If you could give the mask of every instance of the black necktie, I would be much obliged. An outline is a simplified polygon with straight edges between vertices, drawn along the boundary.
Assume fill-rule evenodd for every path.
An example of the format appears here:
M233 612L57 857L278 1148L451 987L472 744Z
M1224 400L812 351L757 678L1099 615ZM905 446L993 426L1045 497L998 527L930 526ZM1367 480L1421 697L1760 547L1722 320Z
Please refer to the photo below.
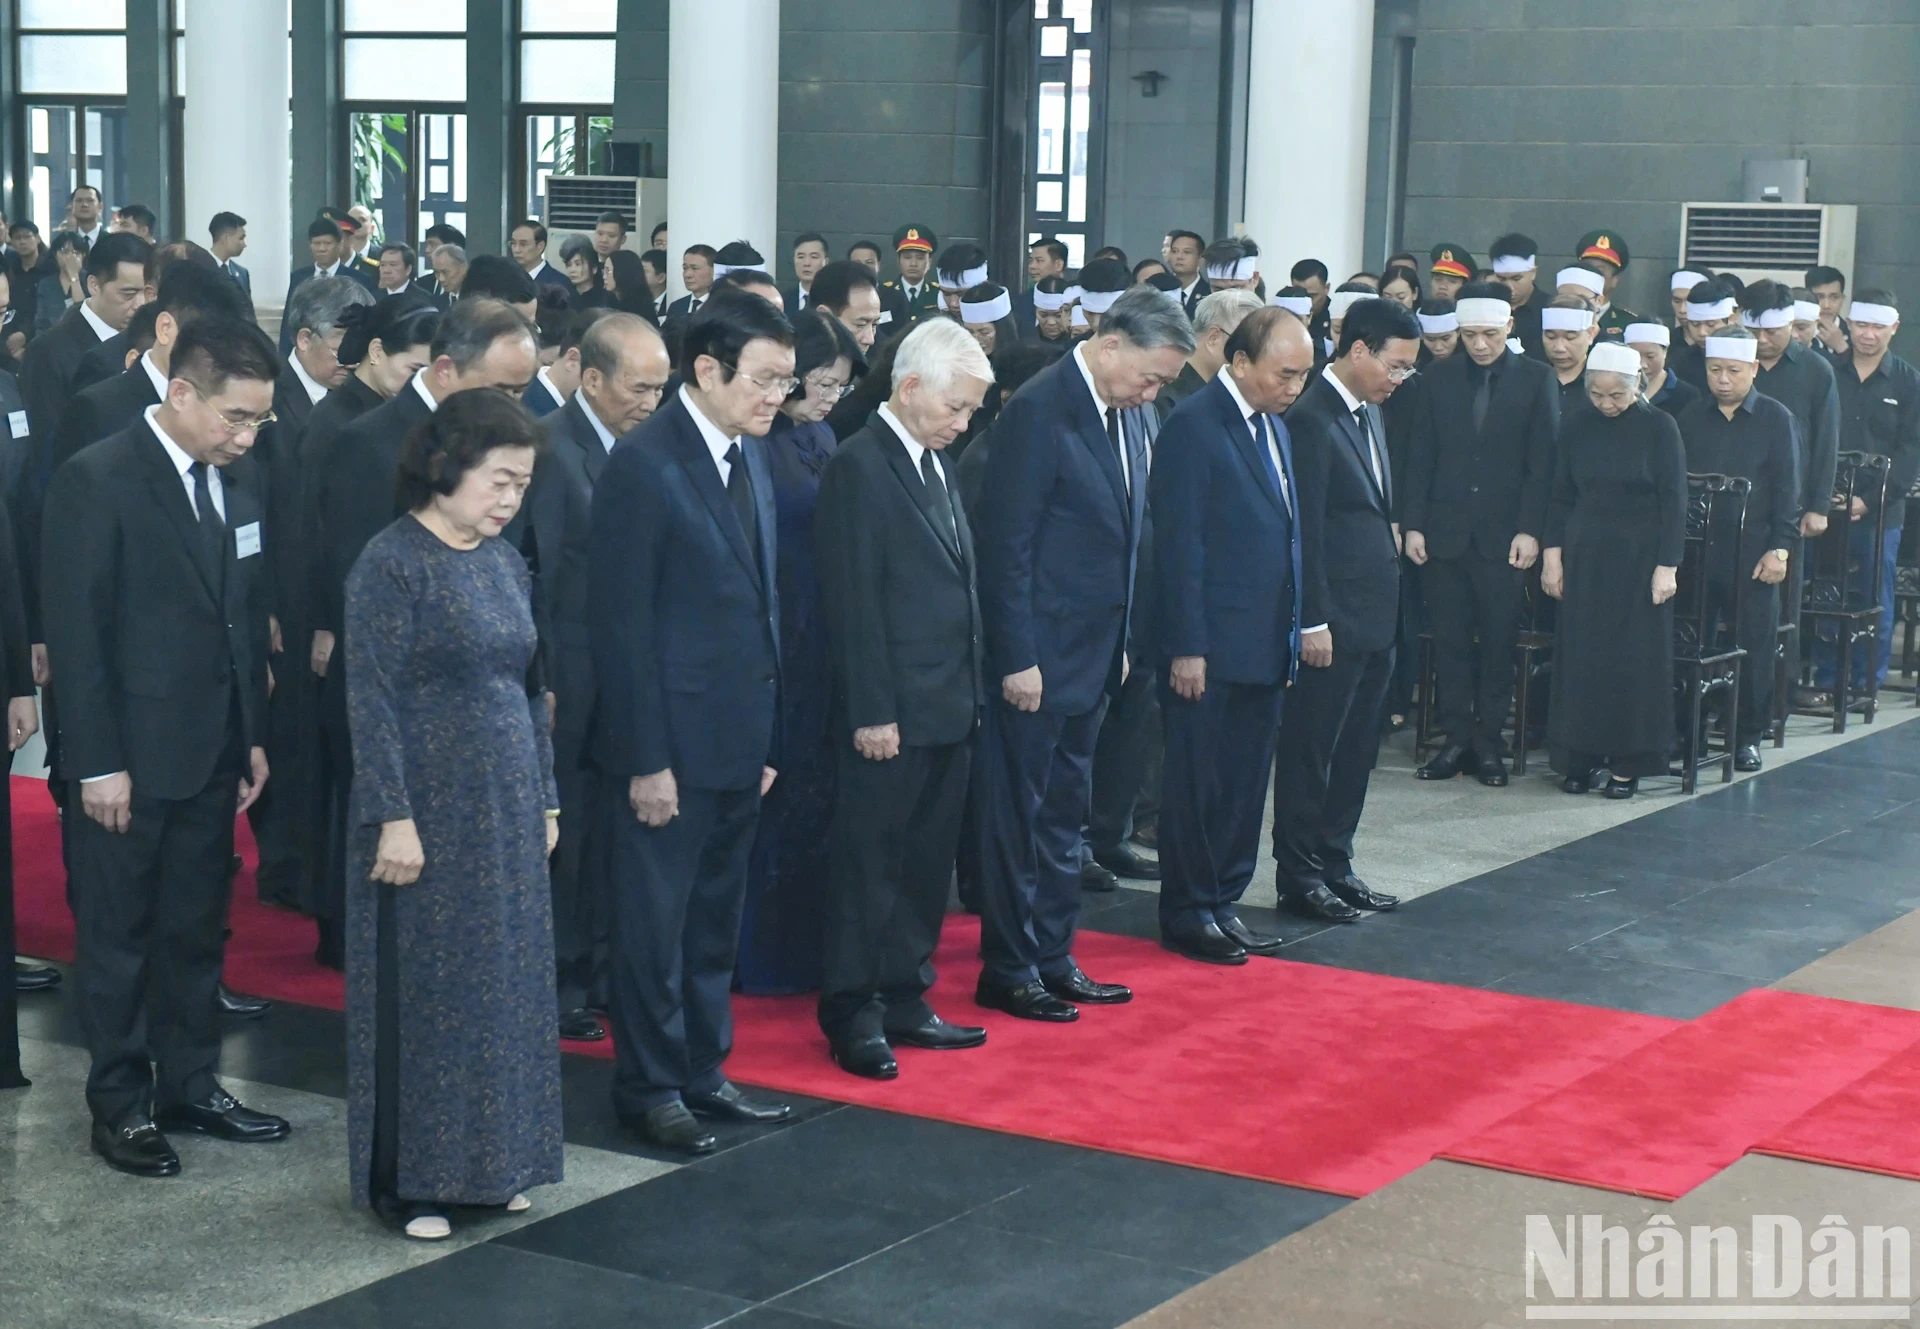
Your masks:
M758 568L760 545L755 509L754 493L740 445L736 442L730 445L725 457L730 466L726 488L736 516Z
M1478 434L1483 428L1489 405L1493 377L1490 369L1481 370L1472 408L1472 417L1474 429Z
M940 468L933 451L929 449L922 452L920 467L930 500L940 519L943 532L951 538L957 548L957 536L948 492L940 473Z
M1367 412L1362 404L1355 412L1355 418L1367 449L1371 471L1381 492L1384 496L1385 482L1382 472L1379 453L1371 430Z
M189 467L193 478L194 502L197 511L199 534L199 555L211 585L217 590L223 585L226 525L214 502L210 484L210 469L205 463L195 462Z
M1123 489L1130 494L1130 479L1125 462L1121 426L1117 410L1109 407L1106 412L1106 424L1109 441L1114 453L1123 481Z

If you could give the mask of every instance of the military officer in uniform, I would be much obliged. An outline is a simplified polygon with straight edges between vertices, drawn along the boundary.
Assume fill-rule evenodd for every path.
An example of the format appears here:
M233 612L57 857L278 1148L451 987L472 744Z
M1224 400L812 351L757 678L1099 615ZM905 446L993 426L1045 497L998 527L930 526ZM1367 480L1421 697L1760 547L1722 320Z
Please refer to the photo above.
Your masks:
M1599 306L1596 311L1597 341L1622 341L1627 326L1644 321L1640 316L1616 303L1614 297L1621 274L1630 261L1628 246L1616 231L1600 228L1581 237L1574 250L1577 262L1600 275L1604 284Z
M1454 300L1461 286L1474 278L1476 269L1473 254L1464 246L1450 242L1443 242L1434 246L1430 252L1429 289L1432 298Z
M937 238L931 230L920 224L908 224L897 229L893 236L899 275L880 284L883 313L880 337L884 341L926 312L939 309L940 297L937 284L928 278Z

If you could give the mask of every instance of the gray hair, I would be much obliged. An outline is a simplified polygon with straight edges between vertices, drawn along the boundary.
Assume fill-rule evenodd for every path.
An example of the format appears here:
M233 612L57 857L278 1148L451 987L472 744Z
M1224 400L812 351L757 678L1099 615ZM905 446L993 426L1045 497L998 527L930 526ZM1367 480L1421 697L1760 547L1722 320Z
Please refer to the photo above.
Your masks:
M972 377L991 385L994 379L991 363L973 336L962 324L948 318L934 318L921 321L901 342L893 363L891 385L896 391L908 376L917 376L928 389L937 392L947 390L959 377Z
M609 375L617 372L632 339L660 341L659 333L644 319L633 313L621 311L604 311L602 316L593 320L578 342L581 372L593 369Z
M1180 306L1167 300L1161 292L1149 285L1139 284L1122 293L1100 318L1099 335L1117 334L1136 348L1147 350L1167 348L1177 349L1183 354L1192 354L1197 344L1193 326Z
M447 356L462 374L486 355L497 342L511 338L525 341L531 350L538 348L534 328L512 307L496 299L476 297L457 301L439 323L430 351L434 359Z
M1636 393L1644 398L1646 386L1646 377L1644 371L1637 371L1630 375L1623 371L1603 370L1584 370L1582 376L1582 390L1597 384L1602 387L1609 386L1600 380L1619 379Z
M283 322L295 331L306 330L321 339L335 331L349 308L373 305L376 297L359 281L346 275L311 279L302 283L295 292L285 311Z
M1714 330L1710 335L1717 340L1756 340L1752 332L1746 327L1738 324L1734 324Z
M436 258L442 254L450 255L455 262L464 268L468 263L468 257L466 252L461 246L450 244L444 244L435 249L434 254Z
M577 257L593 266L597 261L597 253L590 239L580 234L569 235L561 244L560 252L562 266Z
M1229 336L1246 317L1265 306L1260 297L1248 289L1218 290L1203 298L1197 305L1193 319L1193 330L1197 340L1217 328Z

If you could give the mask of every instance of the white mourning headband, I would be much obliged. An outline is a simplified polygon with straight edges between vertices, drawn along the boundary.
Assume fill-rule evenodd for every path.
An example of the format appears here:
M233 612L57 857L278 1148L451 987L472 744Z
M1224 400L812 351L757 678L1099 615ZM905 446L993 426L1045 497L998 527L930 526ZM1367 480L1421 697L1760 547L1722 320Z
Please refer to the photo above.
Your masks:
M1623 339L1626 344L1651 343L1666 347L1671 345L1671 332L1664 324L1643 322L1629 325L1625 330Z
M1595 345L1588 354L1585 368L1590 372L1610 372L1638 376L1642 367L1638 353L1621 343L1603 342Z
M1364 299L1375 298L1371 292L1363 291L1335 291L1328 296L1330 319L1336 320L1343 319L1353 304Z
M1721 321L1731 317L1736 307L1736 302L1733 297L1729 296L1710 303L1697 303L1690 301L1686 304L1686 316L1689 321Z
M1237 280L1251 280L1257 275L1257 257L1243 257L1232 263L1209 265L1205 274L1210 278Z
M1511 305L1505 300L1483 297L1475 297L1457 301L1455 312L1460 327L1504 327L1512 316Z
M1765 310L1757 314L1743 313L1742 322L1746 328L1765 330L1789 326L1793 320L1793 310L1785 307Z
M1522 273L1535 269L1537 265L1537 255L1502 255L1492 259L1492 269L1496 274L1511 275Z
M1078 302L1080 308L1092 313L1105 313L1124 292L1118 291L1105 292L1083 291Z
M1604 296L1605 286L1604 279L1598 274L1588 269L1576 266L1562 269L1556 274L1556 286L1576 285L1585 289L1596 296Z
M1516 355L1525 354L1525 345L1519 338L1511 337L1506 340L1506 347Z
M1416 315L1424 335L1435 335L1456 331L1460 325L1456 311L1437 315L1420 314Z
M1895 306L1860 302L1856 300L1851 303L1849 310L1849 320L1855 322L1889 326L1899 322L1899 313Z
M1757 360L1758 342L1750 338L1730 338L1710 336L1705 340L1704 352L1705 358L1753 362Z
M1070 321L1070 328L1087 328L1091 326L1081 306L1076 303L1072 310Z
M963 300L960 307L963 322L971 324L990 324L1011 316L1012 308L1009 294L1003 289L998 296L986 301L970 303Z
M1066 307L1073 302L1074 294L1071 290L1055 294L1037 291L1033 295L1035 310L1057 311Z
M1570 309L1549 307L1541 310L1542 329L1581 332L1588 330L1594 323L1592 311L1581 309Z
M755 271L762 272L766 271L764 260L756 256L753 261L734 265L728 265L715 262L713 266L714 278L717 281L733 271Z
M1793 307L1793 317L1795 322L1808 322L1815 321L1819 318L1820 308L1817 302L1795 300Z
M1303 319L1311 317L1312 299L1308 296L1276 296L1270 302L1275 306L1281 308Z
M959 276L957 284L949 281L947 274L937 274L937 283L942 290L952 292L960 292L988 282L988 269L985 264L977 267L963 271Z
M1683 270L1673 273L1670 279L1670 290L1677 292L1683 292L1690 291L1693 287L1709 280L1704 274L1687 270Z

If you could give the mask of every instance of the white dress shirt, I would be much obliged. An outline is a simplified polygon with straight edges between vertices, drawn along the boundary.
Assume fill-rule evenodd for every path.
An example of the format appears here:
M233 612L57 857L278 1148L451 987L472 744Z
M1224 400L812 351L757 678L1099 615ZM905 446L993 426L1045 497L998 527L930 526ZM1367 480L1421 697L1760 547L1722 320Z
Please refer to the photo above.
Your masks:
M895 433L906 448L916 473L920 475L924 487L925 481L924 472L921 471L923 457L927 450L923 445L916 441L886 403L882 403L877 409L876 413Z
M288 355L287 362L293 370L312 403L318 404L330 391L311 377L302 364L296 351Z
M1385 489L1385 480L1379 442L1372 429L1371 422L1363 417L1364 405L1350 391L1329 365L1322 370L1323 377L1335 387L1368 444L1370 464L1377 484L1384 495Z
M79 306L85 319L95 333L99 340L104 341L116 335L116 330L99 317L91 308L88 300L82 300Z
M321 268L315 264L312 275L317 278L334 276L339 274L343 265L342 260L337 259L330 268Z
M537 371L536 376L556 402L564 406L568 399L569 395L558 388L549 375L549 366L540 366Z
M138 363L145 372L151 383L158 398L163 401L167 398L168 375L161 372L155 364L150 351L142 354Z
M692 417L716 465L723 487L727 484L730 478L731 465L725 456L729 449L739 444L739 437L728 437L702 413L683 384L679 391L679 398Z
M198 518L199 514L195 497L195 483L190 471L195 462L157 423L158 403L146 408L142 416L161 443L178 474L184 488L190 507ZM209 465L207 469L209 489L217 513L224 521L227 509L220 467Z
M534 268L528 271L529 277L537 281L541 273L548 269L548 265L543 258Z
M424 367L417 371L411 382L412 387L427 405L430 412L437 412L438 402L426 386L424 381L428 369Z
M618 441L607 426L600 420L583 393L575 393L574 399L592 427L606 451L611 452Z
M1230 371L1223 368L1219 374L1242 417L1257 437L1265 440L1275 473L1279 480L1282 499L1289 513L1293 512L1293 501L1286 478L1286 467L1266 416L1247 403Z
M1085 345L1084 341L1072 351L1072 357L1093 399L1101 419L1103 433L1106 427L1106 414L1111 408L1101 394L1086 362L1084 354ZM1120 437L1119 460L1126 492L1131 498L1133 482L1123 418L1120 422Z

